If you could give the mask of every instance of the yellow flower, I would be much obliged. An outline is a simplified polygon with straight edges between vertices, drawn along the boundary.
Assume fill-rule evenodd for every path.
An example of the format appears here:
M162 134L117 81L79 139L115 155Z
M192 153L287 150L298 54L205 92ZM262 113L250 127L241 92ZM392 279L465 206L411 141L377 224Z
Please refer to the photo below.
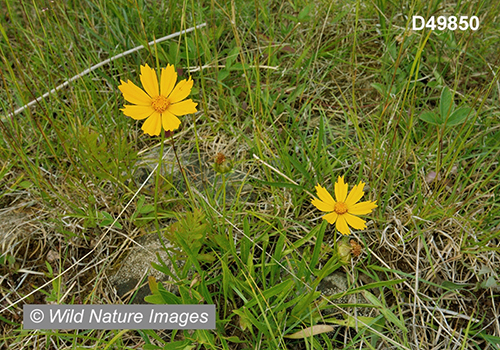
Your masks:
M141 67L141 72L140 79L144 88L144 91L132 82L127 82L121 81L119 88L126 100L136 105L124 105L122 111L125 115L137 120L147 119L142 126L142 130L149 135L156 136L160 134L162 127L167 131L172 131L178 128L181 122L177 117L191 113L195 113L197 104L190 99L184 100L190 93L193 85L191 78L180 81L176 86L177 74L173 65L169 65L161 70L161 78L159 86L156 71L147 65Z
M368 201L357 203L363 195L363 190L365 183L361 182L352 189L348 196L348 186L344 181L343 177L339 177L335 185L335 194L336 200L334 200L327 190L318 184L316 188L318 199L314 198L311 203L322 212L330 212L322 217L331 224L336 223L336 227L338 231L345 235L350 233L349 225L356 229L366 229L366 221L354 215L364 215L370 213L373 209L377 207L376 202Z

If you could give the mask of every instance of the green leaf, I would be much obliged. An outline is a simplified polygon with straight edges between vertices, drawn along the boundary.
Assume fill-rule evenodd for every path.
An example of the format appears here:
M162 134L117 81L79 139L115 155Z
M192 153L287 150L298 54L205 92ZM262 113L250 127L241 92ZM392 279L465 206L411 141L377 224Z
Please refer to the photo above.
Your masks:
M321 225L318 225L312 229L303 237L294 242L291 246L282 253L283 256L287 255L293 252L293 251L297 251L298 248L307 243L311 240L311 238L315 236L320 237L321 237L321 241L323 236L326 229L326 225L325 225L319 224ZM319 245L321 245L322 242L320 242ZM325 221L323 220L323 222L327 222ZM316 245L318 245L318 244L317 242Z
M225 250L229 251L231 249L231 245L228 239L225 235L219 234L215 234L212 238L218 246L224 250Z
M487 289L493 287L497 287L498 285L494 277L493 276L489 276L487 280L482 282L481 282L480 286L485 289Z
M369 84L374 88L384 97L386 96L386 89L385 85L378 83L371 83L373 84Z
M301 22L307 21L309 18L309 14L314 4L309 4L302 9L298 15L298 20Z
M49 262L45 261L46 266L48 270L48 275L46 272L46 274L50 279L53 275L53 270Z
M114 218L108 213L104 211L101 211L99 216L103 219L100 223L99 225L102 226L107 226L111 225L114 221ZM114 223L113 227L120 229L122 229L122 226L118 221Z
M235 46L229 53L227 56L226 61L226 69L228 69L229 70L239 56L239 47L237 46Z
M445 289L452 291L455 290L459 290L467 288L473 285L471 284L459 284L448 281L443 281L442 283L442 287Z
M298 21L298 18L295 17L287 14L285 13L283 13L282 17L287 20L292 21L295 23L299 22Z
M222 81L229 76L230 73L228 69L223 69L225 70L220 70L218 76L218 80L221 81Z
M197 342L199 344L205 344L204 348L212 349L216 348L215 343L215 338L214 334L210 331L203 329L197 329L193 334L193 340Z
M149 286L151 291L152 291L152 295L147 296L143 299L147 302L153 304L181 304L181 301L179 297L172 293L167 291L161 283L156 281L154 278L150 278L148 282L149 282Z
M454 108L454 103L452 94L449 88L445 86L442 91L440 101L440 110L441 120L446 120L447 117L453 112Z
M379 320L377 318L361 316L354 317L350 315L347 315L345 320L332 318L325 319L325 322L337 324L337 325L349 327L354 328L358 327L359 328L364 328L365 326L366 325L371 326L376 322ZM380 322L379 326L384 324L383 318Z
M305 296L299 301L297 303L294 307L291 312L292 317L301 317L306 309L310 307L314 307L314 305L313 301L318 298L321 294L321 292L318 292L314 291L309 293L309 294Z
M252 246L252 242L250 240L250 226L247 218L246 216L243 220L243 230L244 234L240 242L240 255L243 262L247 262L249 257L250 251L250 247ZM228 246L229 248L229 244L228 242Z
M0 321L6 324L12 325L14 326L18 326L18 324L16 324L16 323L9 320L5 318L0 315Z
M246 327L248 327L248 325L252 325L259 329L266 337L270 337L271 335L268 328L267 327L264 323L259 321L250 311L250 310L245 307L247 306L243 306L241 309L233 310L233 312L245 320Z
M259 300L264 304L264 300L260 300L260 299L264 298L267 301L271 298L277 295L286 291L288 291L292 288L294 283L292 279L289 279L273 287L263 291L261 294L259 294L258 298L254 298L245 305L247 308L251 308L259 302Z
M142 205L139 209L138 207L138 212L142 214L145 214L153 212L155 208L154 205L148 204L143 206Z
M418 117L422 120L431 124L436 125L442 125L442 120L440 116L433 112L428 111L424 112Z
M333 255L328 261L327 261L321 269L315 269L313 270L314 274L318 277L315 283L318 283L324 278L328 275L332 273L342 266L342 263L339 261L338 256Z
M235 63L232 67L232 70L247 70L251 67L250 66L249 64L243 64L239 62Z
M463 107L456 110L451 114L446 122L446 126L452 126L460 124L464 122L468 117L472 117L474 113L472 108L468 107Z
M500 337L491 335L486 333L485 331L478 332L475 336L482 338L492 344L500 345Z
M4 255L0 256L0 265L13 265L15 262L15 257L11 255L5 253Z
M301 66L302 63L303 65L303 61L309 53L310 49L310 46L307 46L302 52L298 58L296 60L292 68L292 69L296 69Z
M405 332L407 332L408 331L403 321L400 320L390 309L383 305L379 299L374 295L371 293L367 291L363 291L363 294L367 300L371 303L376 306L386 319L387 320L395 325L401 330Z
M24 188L22 189L26 189L32 186L32 183L30 181L26 180L19 183L19 187Z
M180 340L182 341L177 341L166 344L163 348L163 349L176 350L189 350L197 347L195 346L197 345L192 345L192 341L190 340Z
M232 281L232 277L233 277L227 265L226 261L222 260L221 262L222 270L222 289L223 295L225 300L227 300L231 290L230 285Z
M310 269L314 270L319 260L321 249L323 243L323 239L327 224L326 220L322 220L322 222L319 226L318 224L319 228L317 235L315 233L316 239L316 244L315 244L310 264ZM316 231L316 228L310 231Z
M296 154L294 152L293 156L292 154L285 154L288 159L292 164L294 168L300 171L305 179L307 179L311 177L311 175L309 171L302 165L302 163L295 158Z

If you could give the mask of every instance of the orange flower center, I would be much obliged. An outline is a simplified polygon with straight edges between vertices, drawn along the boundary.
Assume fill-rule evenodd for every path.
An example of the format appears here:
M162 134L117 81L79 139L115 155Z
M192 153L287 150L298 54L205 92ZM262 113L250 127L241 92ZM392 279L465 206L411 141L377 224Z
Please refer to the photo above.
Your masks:
M336 202L334 207L334 211L338 214L341 215L347 213L348 209L346 204L342 202Z
M171 103L170 103L169 99L162 95L159 95L158 97L152 98L151 103L152 108L157 112L161 114L167 110Z

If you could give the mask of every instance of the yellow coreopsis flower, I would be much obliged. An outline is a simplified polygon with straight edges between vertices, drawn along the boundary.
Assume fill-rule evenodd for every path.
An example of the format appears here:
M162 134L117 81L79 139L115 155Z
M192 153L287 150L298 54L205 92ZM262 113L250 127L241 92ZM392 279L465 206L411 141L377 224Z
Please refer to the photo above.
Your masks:
M365 183L361 182L353 188L348 196L348 184L345 183L343 177L339 177L335 185L335 201L327 190L318 184L315 188L319 199L315 198L312 200L312 204L321 211L329 213L322 217L331 224L336 223L336 227L339 232L345 235L350 233L349 225L356 229L362 229L366 228L366 221L354 215L364 215L370 213L373 209L377 207L376 201L368 201L357 203L363 195L363 190Z
M181 122L177 116L195 113L197 104L190 99L184 100L190 93L193 85L191 78L182 80L176 86L177 78L177 74L173 65L169 65L161 70L161 78L159 86L156 71L147 65L141 66L141 72L140 79L144 89L143 90L132 82L121 81L119 88L126 100L135 105L124 105L122 111L125 115L137 120L147 119L142 126L142 130L149 135L156 136L160 134L162 128L167 131L172 131L178 128Z

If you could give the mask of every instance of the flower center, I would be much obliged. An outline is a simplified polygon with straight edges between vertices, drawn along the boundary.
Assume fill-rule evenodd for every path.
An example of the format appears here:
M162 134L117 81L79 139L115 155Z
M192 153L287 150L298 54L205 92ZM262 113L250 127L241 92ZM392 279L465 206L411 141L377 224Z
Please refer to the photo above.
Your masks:
M166 111L170 105L170 102L163 94L151 99L151 105L154 110L160 114Z
M341 215L347 213L348 209L346 204L342 202L336 202L334 207L334 211L338 214Z

